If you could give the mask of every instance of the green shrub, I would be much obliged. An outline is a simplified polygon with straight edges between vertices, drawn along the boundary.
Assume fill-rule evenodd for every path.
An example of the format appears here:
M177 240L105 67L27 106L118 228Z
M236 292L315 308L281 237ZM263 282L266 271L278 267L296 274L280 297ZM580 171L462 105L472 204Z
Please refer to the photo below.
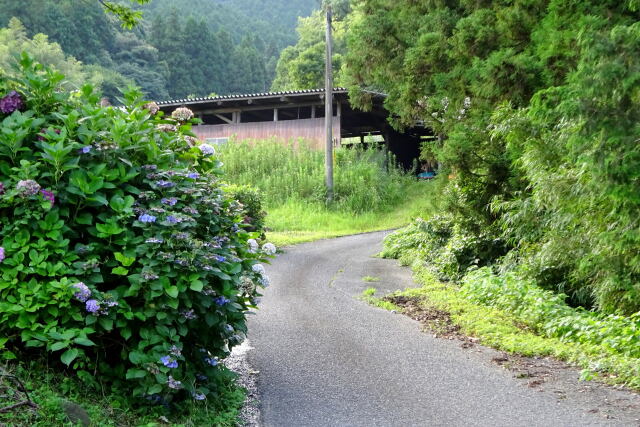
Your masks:
M464 227L459 222L455 222L452 215L436 215L427 220L419 218L408 226L386 237L381 255L388 258L399 258L407 264L417 258L422 259L433 273L441 280L460 280L470 268L487 265L497 257L504 254L506 250L504 242L493 237L493 233L488 229L474 230L470 227Z
M167 119L153 105L141 103L137 92L125 93L124 108L99 107L99 97L89 85L70 95L56 87L64 77L37 64L23 54L17 81L0 80L0 184L0 350L5 358L53 353L80 377L90 383L103 382L155 400L192 398L199 400L216 395L216 379L225 373L219 363L246 333L245 312L255 306L256 286L268 283L261 265L255 264L266 255L246 245L256 233L247 233L241 205L224 193L218 182L219 164L208 145L199 145L190 133L191 111L182 108Z
M513 314L523 321L537 332L550 337L559 338L564 341L598 345L612 353L640 359L640 312L627 316L611 314L607 315L597 313L580 308L573 308L565 303L566 296L542 289L530 280L524 280L515 273L508 273L500 276L493 273L490 268L485 267L472 272L464 278L461 289L466 298L490 307L495 307Z
M224 191L231 196L231 198L240 202L242 206L242 210L244 214L244 218L243 222L247 225L246 229L249 231L255 231L262 230L264 226L264 220L266 216L266 212L263 210L262 201L262 196L258 190L248 185L240 185L230 184L224 187Z

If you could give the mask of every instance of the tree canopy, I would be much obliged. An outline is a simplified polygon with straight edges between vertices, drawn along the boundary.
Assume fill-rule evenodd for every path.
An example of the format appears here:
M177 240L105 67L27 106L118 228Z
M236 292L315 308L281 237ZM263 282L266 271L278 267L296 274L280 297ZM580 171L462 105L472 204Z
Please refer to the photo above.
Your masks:
M468 1L354 0L347 38L348 47L344 75L352 90L353 102L365 108L369 100L358 90L364 87L389 94L386 103L397 128L421 122L432 128L441 138L423 145L423 156L436 158L443 164L443 181L450 175L442 195L442 211L450 212L467 237L488 233L507 242L511 252L502 262L503 268L512 268L548 287L567 293L575 304L594 305L604 310L632 312L640 309L640 200L637 189L640 153L637 143L640 108L640 30L638 5L632 2L581 0L568 3L560 0ZM475 254L476 262L495 261L505 253L496 244L494 250Z

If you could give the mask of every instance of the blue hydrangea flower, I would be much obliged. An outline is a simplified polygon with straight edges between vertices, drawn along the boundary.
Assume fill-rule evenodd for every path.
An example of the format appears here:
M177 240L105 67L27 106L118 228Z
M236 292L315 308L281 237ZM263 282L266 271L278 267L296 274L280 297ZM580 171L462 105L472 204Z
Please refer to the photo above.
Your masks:
M176 184L170 181L160 180L155 182L156 185L161 188L170 188L174 186Z
M173 197L169 198L165 198L161 199L161 203L166 205L173 206L177 203L177 198Z
M156 217L152 215L147 214L143 214L137 219L141 222L146 223L153 223L156 221Z
M199 178L200 174L196 172L192 172L187 174L187 177L191 179L195 179Z
M218 358L210 358L206 357L208 358L204 358L205 363L206 363L212 366L217 366L219 363L217 359Z
M89 145L87 146L82 147L81 152L84 154L88 154L91 150L92 147Z
M144 242L154 244L158 244L163 243L163 239L159 238L149 238Z
M100 308L99 302L94 299L90 299L86 301L85 306L86 310L90 313L94 314L98 312Z
M214 298L214 301L217 305L222 306L230 302L230 300L223 296L218 296L220 297Z
M215 258L216 261L221 263L226 261L226 258L222 256L218 255L216 255Z
M198 401L201 401L206 399L206 396L204 394L196 392L193 393L193 398Z
M167 222L171 224L176 224L180 222L180 220L176 217L172 215L169 215L166 219Z
M160 358L160 362L166 367L171 368L177 368L178 364L176 360L171 357L172 356L167 355Z

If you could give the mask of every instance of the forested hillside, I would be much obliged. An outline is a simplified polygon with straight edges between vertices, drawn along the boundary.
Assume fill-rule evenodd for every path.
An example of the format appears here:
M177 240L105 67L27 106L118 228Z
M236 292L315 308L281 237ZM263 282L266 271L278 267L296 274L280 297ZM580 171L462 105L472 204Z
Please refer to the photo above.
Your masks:
M315 0L274 0L267 2L248 0L156 0L141 8L143 13L143 21L132 31L122 29L118 21L105 13L98 1L50 0L31 0L25 3L11 0L0 0L0 27L7 27L11 18L16 17L23 23L25 36L31 38L40 33L47 35L50 42L57 42L64 53L91 67L90 72L100 77L105 95L112 99L118 95L117 88L130 81L140 86L149 98L162 99L200 95L263 91L270 87L275 75L276 62L281 50L296 41L295 29L298 17L309 15L318 4Z

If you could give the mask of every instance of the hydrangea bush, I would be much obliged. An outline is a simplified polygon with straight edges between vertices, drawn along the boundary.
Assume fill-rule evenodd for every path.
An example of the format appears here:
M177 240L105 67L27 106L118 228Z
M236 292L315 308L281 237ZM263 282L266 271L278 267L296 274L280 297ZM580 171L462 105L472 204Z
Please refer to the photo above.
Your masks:
M157 400L188 399L203 400L216 394L215 385L224 374L220 362L246 334L245 313L255 307L260 288L269 283L261 264L276 250L270 246L261 248L255 240L262 230L249 231L242 204L229 196L219 181L220 165L211 147L202 144L189 132L193 115L183 109L171 117L164 117L155 104L143 104L137 91L125 92L122 108L99 106L100 97L89 85L70 95L56 86L64 77L22 55L20 80L0 80L0 352L4 358L52 353L79 376L93 382L95 374L104 382L129 388L134 395Z

